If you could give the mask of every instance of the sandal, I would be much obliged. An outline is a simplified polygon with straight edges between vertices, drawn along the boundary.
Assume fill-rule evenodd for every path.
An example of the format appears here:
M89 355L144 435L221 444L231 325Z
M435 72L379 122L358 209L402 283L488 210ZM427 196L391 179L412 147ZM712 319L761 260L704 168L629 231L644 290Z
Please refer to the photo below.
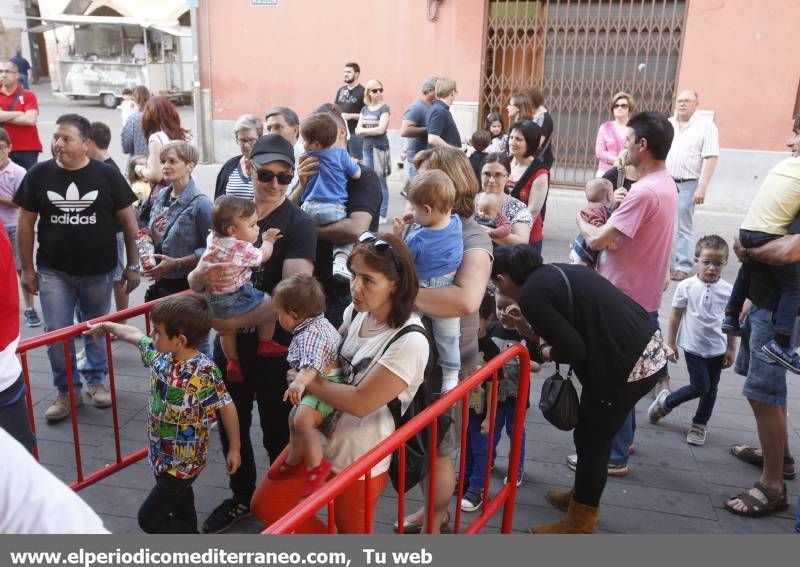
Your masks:
M762 493L766 498L766 502L761 501L747 491L742 492L731 500L737 499L746 505L744 510L738 510L731 505L729 499L724 505L727 510L734 514L746 517L754 518L761 517L786 510L789 506L787 498L785 483L781 492L769 488L760 482L755 482L754 487Z
M409 522L405 522L403 533L408 535L421 534L422 532L422 524L418 524ZM444 516L440 528L440 533L449 533L449 528L450 514L448 509ZM395 533L399 533L399 525L396 520L393 524L393 529Z
M731 445L730 450L731 454L737 458L749 464L762 468L763 466L763 456L757 453L756 448L745 445ZM796 476L795 462L792 456L784 456L783 463L783 478L786 480L793 480ZM741 449L737 451L737 447Z

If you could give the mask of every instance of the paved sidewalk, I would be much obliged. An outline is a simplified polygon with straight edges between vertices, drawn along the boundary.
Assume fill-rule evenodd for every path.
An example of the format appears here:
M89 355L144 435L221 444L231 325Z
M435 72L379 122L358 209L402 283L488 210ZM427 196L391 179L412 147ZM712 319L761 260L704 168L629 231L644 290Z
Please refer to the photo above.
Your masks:
M763 519L743 519L726 512L722 506L725 499L752 485L758 479L758 470L731 457L728 446L737 443L757 444L754 418L740 392L743 379L727 369L723 375L706 445L698 448L687 445L684 438L696 403L681 406L657 426L650 425L645 417L650 398L642 399L637 408L638 430L630 474L623 478L610 478L603 497L600 529L604 532L627 533L791 533L800 481L787 482L792 508L783 514ZM528 415L525 480L518 492L514 522L515 531L525 532L530 524L555 520L560 514L546 503L544 493L551 486L570 487L575 474L566 467L565 456L574 451L571 434L559 431L547 424L536 407L542 378L538 374L533 380L532 407ZM122 533L139 533L135 514L154 482L143 461L81 492L81 496L101 515L110 531ZM76 479L70 420L53 425L45 424L42 415L55 395L45 351L41 348L30 355L33 400L42 463L66 482ZM144 447L147 388L147 376L132 346L113 343L123 454ZM584 202L579 192L552 190L549 200L543 252L547 261L564 261L575 232L575 215ZM91 472L113 459L114 451L110 412L86 404L78 409L84 469ZM198 515L201 522L229 493L217 434L213 433L209 466L194 485ZM696 236L715 232L731 241L742 217L738 215L699 211L696 215ZM789 442L794 451L800 447L800 394L797 377L789 373ZM376 531L389 532L396 517L396 494L388 487L378 509ZM674 388L689 381L683 361L670 367ZM492 483L499 488L505 472L506 447L502 445ZM671 283L661 307L662 324L666 324L675 283ZM392 214L401 211L400 182L392 182ZM257 531L260 526L255 520L237 524L235 531ZM734 260L726 268L724 278L732 282L739 263ZM263 476L267 458L263 449L257 449L256 458ZM132 305L142 302L144 285L135 291ZM262 434L255 425L250 435L257 446ZM498 531L499 517L491 520L486 532ZM23 336L30 337L42 330L23 328ZM410 497L419 500L419 492L412 492ZM207 172L207 179L213 179L214 171ZM542 377L553 371L545 367Z

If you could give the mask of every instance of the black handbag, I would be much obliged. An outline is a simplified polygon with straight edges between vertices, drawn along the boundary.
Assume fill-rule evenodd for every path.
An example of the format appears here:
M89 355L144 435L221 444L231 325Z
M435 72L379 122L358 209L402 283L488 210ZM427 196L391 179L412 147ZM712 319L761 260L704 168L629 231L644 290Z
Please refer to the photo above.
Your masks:
M579 398L571 379L572 375L572 366L569 367L566 378L561 375L559 365L556 364L556 373L544 380L539 404L540 409L547 420L560 430L568 431L574 428L578 422L579 410ZM560 267L551 264L561 275L566 285L570 315L570 322L574 323L574 311L571 286L566 275Z

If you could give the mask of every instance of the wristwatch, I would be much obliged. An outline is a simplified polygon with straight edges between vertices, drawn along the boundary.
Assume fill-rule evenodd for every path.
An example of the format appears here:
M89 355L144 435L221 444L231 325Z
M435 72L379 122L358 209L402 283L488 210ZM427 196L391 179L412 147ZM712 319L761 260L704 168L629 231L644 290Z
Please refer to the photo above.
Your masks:
M132 265L127 265L124 270L129 270L135 272L135 273L139 273L141 272L141 268L139 264L130 264Z

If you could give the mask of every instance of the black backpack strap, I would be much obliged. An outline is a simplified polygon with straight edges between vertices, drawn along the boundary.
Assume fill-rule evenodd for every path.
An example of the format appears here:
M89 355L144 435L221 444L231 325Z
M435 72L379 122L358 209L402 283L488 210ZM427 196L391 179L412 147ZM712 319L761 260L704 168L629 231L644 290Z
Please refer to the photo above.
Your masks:
M416 324L411 324L400 329L389 341L386 345L378 358L378 360L383 356L391 345L404 335L414 332L418 332L424 335L430 344L430 338L427 331L423 326ZM388 402L387 404L397 428L401 422L402 417L401 408L401 403L398 397L396 397ZM430 355L424 372L426 375L428 365L431 364Z

